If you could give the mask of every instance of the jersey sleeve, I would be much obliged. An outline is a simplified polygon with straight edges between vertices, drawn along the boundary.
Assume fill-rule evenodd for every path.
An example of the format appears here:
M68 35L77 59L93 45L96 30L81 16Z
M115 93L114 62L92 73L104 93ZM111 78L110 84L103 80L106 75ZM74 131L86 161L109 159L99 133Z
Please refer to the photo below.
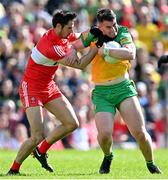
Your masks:
M53 60L58 61L65 57L66 55L66 51L65 47L64 47L60 45L54 45L53 47L52 45L52 50L50 55Z
M127 27L125 27L121 26L120 28L119 26L118 38L117 36L118 41L121 45L122 46L126 44L129 44L133 42L131 35L129 32Z
M69 38L67 38L69 42L73 42L74 41L78 38L80 33L72 33L67 37Z

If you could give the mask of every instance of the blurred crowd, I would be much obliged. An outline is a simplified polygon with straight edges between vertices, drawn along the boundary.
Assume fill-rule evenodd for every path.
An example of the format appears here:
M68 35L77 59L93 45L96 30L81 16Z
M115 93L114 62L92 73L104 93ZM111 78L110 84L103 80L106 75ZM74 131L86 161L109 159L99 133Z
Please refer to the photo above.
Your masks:
M167 94L168 70L167 66L157 69L157 62L161 55L168 53L168 0L73 0L0 0L0 148L11 149L18 149L22 143L29 135L29 126L19 98L18 87L27 63L32 48L47 29L51 28L51 23L52 15L55 9L71 10L77 12L78 16L75 26L74 32L81 32L90 28L95 22L95 16L98 9L104 7L110 8L116 13L118 22L120 24L128 27L134 40L137 50L136 60L132 64L132 68L129 73L131 77L134 81L137 88L139 98L143 111L147 129L151 136L156 148L164 147L166 143L166 119L168 118L166 112L166 103L168 96ZM98 147L97 137L97 133L94 120L94 114L90 96L93 85L90 79L90 64L85 71L78 70L61 66L57 73L55 80L58 85L65 96L69 99L73 106L80 122L80 127L71 135L54 144L50 149L55 149L74 148L84 150ZM133 144L135 142L124 123L121 116L117 114L115 119L113 136L115 145L119 147L131 147L130 142ZM61 122L52 115L44 110L45 131L45 135Z

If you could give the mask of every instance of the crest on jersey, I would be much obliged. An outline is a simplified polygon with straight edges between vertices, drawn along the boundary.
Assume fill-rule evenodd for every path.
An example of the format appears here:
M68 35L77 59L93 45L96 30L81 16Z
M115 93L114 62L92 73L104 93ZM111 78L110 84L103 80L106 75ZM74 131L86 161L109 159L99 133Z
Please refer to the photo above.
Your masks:
M31 103L35 103L36 100L35 97L32 96L31 99Z

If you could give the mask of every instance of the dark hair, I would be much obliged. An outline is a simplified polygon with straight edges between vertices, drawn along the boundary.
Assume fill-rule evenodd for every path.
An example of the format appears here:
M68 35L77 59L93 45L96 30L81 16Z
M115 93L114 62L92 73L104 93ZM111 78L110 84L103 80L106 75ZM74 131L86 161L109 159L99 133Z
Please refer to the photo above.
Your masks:
M67 25L69 21L74 20L76 18L77 14L74 12L67 11L61 10L56 10L53 15L52 22L53 28L54 26L55 28L58 23L62 25L63 26Z
M98 22L109 21L111 21L115 19L116 17L115 13L110 9L102 8L98 10L97 13L97 17L96 17Z

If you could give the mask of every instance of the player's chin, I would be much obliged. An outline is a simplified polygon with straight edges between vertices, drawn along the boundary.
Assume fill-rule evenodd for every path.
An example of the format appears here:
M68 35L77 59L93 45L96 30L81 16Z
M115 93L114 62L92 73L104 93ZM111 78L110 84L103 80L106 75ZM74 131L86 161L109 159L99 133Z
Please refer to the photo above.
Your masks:
M70 33L66 34L65 33L62 37L62 38L66 38L65 39L69 37Z
M107 36L110 38L113 38L117 35L113 34L108 34Z

